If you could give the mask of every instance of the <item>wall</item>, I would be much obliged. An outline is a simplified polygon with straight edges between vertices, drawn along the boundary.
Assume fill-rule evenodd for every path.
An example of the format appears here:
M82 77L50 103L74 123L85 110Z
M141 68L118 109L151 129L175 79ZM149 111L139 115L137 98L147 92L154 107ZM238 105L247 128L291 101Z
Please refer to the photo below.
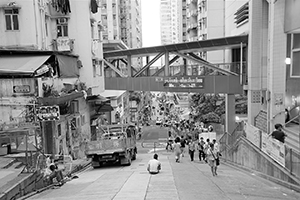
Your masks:
M293 1L289 0L285 0L285 10L284 31L287 32L291 32L296 30L297 28L299 32L300 26L300 19L299 21L300 15L300 11L299 13L300 7L300 1L295 0Z
M292 175L283 167L270 158L247 140L245 138L241 138L236 141L235 145L230 148L223 151L222 155L224 160L237 165L244 168L249 169L256 171L273 178L283 181L284 185L288 187L288 183L298 186L300 185L300 181ZM226 148L221 144L220 149Z
M19 1L14 1L18 4L17 5L21 7L21 9L19 9L19 18L18 16L19 24L19 30L14 31L6 30L6 25L4 15L4 9L0 8L0 17L1 15L0 22L0 38L1 38L0 42L0 46L26 46L37 47L39 39L37 34L38 34L37 29L35 26L35 10L33 5L34 5L35 0L31 1L27 1L17 0ZM13 2L9 0L2 0L0 6L6 5L10 2Z
M73 159L84 158L85 156L85 150L87 142L90 141L91 134L90 125L90 108L88 104L84 98L80 98L75 100L79 102L79 112L74 114L69 114L61 116L60 120L52 123L53 130L54 136L53 134L54 141L53 139L54 145L54 154L71 155ZM72 130L73 119L75 119L77 126L76 130ZM59 132L59 126L62 127ZM50 142L52 141L48 141L48 143Z
M36 91L36 87L35 80L33 79L0 79L0 122L2 123L4 122L8 124L12 123L13 124L26 121L25 120L25 115L24 111L26 111L26 105L30 104L31 102L32 104L35 99ZM14 86L28 86L31 90L27 93L17 93L13 91Z

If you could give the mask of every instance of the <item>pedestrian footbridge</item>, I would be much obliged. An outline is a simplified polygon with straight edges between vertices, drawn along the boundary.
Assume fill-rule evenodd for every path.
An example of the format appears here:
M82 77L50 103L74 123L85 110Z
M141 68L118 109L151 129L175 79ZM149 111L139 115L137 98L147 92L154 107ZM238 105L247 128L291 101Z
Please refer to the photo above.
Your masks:
M211 63L203 59L199 54L204 55L203 52L222 50L230 50L234 49L238 52L240 58L244 58L243 53L247 47L248 41L248 35L242 35L230 37L220 38L159 46L112 51L104 52L105 74L105 90L150 91L181 92L200 93L205 93L226 94L226 130L232 132L234 128L235 118L234 108L235 104L234 94L243 94L243 90L247 85L247 69L246 60L240 59L237 62L216 64ZM139 69L132 65L133 59L146 57L146 65ZM163 57L164 55L164 65L154 70L152 65L157 61ZM180 65L175 65L175 61L179 61ZM151 60L150 61L150 56L154 56ZM125 66L126 71L121 66Z

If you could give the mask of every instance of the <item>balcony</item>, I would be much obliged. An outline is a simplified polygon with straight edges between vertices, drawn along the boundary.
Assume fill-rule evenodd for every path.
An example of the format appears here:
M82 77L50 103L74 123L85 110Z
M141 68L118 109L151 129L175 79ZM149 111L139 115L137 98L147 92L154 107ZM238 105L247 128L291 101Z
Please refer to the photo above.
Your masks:
M63 38L56 38L58 39L53 39L53 50L56 51L61 51L72 52L74 48L74 43L75 39Z

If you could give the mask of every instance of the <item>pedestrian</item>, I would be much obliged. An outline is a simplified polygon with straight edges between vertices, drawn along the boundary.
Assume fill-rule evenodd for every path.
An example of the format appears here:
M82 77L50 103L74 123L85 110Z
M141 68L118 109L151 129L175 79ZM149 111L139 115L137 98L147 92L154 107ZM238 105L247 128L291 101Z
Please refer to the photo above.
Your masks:
M58 169L58 159L55 159L53 164L52 162L49 167L49 172L50 172L48 176L47 176L50 181L50 183L53 183L53 179L56 178L57 181L59 186L63 185L64 184L62 171Z
M169 131L169 137L167 143L166 149L168 152L170 146L170 150L173 151L173 145L172 147L173 143L173 140L171 131Z
M220 156L222 156L222 154L220 152L219 145L216 140L217 139L213 139L213 142L212 142L214 145L214 150L216 153L216 171L217 169L217 168L220 164Z
M180 138L178 136L175 140L174 150L175 152L175 156L176 162L178 162L179 164L180 160L181 150Z
M180 146L181 152L182 157L184 157L185 149L186 141L184 137L185 136L181 136L180 142Z
M199 157L199 161L205 160L205 155L204 150L205 140L204 142L203 137L201 137L199 142L198 145Z
M195 147L195 143L192 138L191 140L190 138L190 142L189 140L188 145L189 153L191 161L194 161L194 157Z
M285 142L285 138L288 136L283 132L282 128L283 130L283 126L280 124L275 124L275 129L268 137L272 136L275 139L283 143Z
M147 171L151 174L158 174L161 169L161 164L159 160L158 162L158 155L156 154L154 154L153 159L151 159L148 163L147 167Z
M211 143L210 144L210 140L208 137L205 144L204 143L204 148L205 160L206 164L208 162L207 159L207 151Z
M212 175L215 176L217 175L217 164L216 166L217 153L214 148L214 144L212 142L209 146L209 147L206 154L207 156L207 161L209 165L211 168Z

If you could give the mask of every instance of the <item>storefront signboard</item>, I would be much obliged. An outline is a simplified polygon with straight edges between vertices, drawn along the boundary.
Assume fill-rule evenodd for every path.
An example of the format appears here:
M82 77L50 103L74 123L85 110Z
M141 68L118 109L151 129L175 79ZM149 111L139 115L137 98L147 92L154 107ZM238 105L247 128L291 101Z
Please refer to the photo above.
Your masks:
M55 121L60 119L60 117L59 106L42 106L36 109L37 119L39 121Z

